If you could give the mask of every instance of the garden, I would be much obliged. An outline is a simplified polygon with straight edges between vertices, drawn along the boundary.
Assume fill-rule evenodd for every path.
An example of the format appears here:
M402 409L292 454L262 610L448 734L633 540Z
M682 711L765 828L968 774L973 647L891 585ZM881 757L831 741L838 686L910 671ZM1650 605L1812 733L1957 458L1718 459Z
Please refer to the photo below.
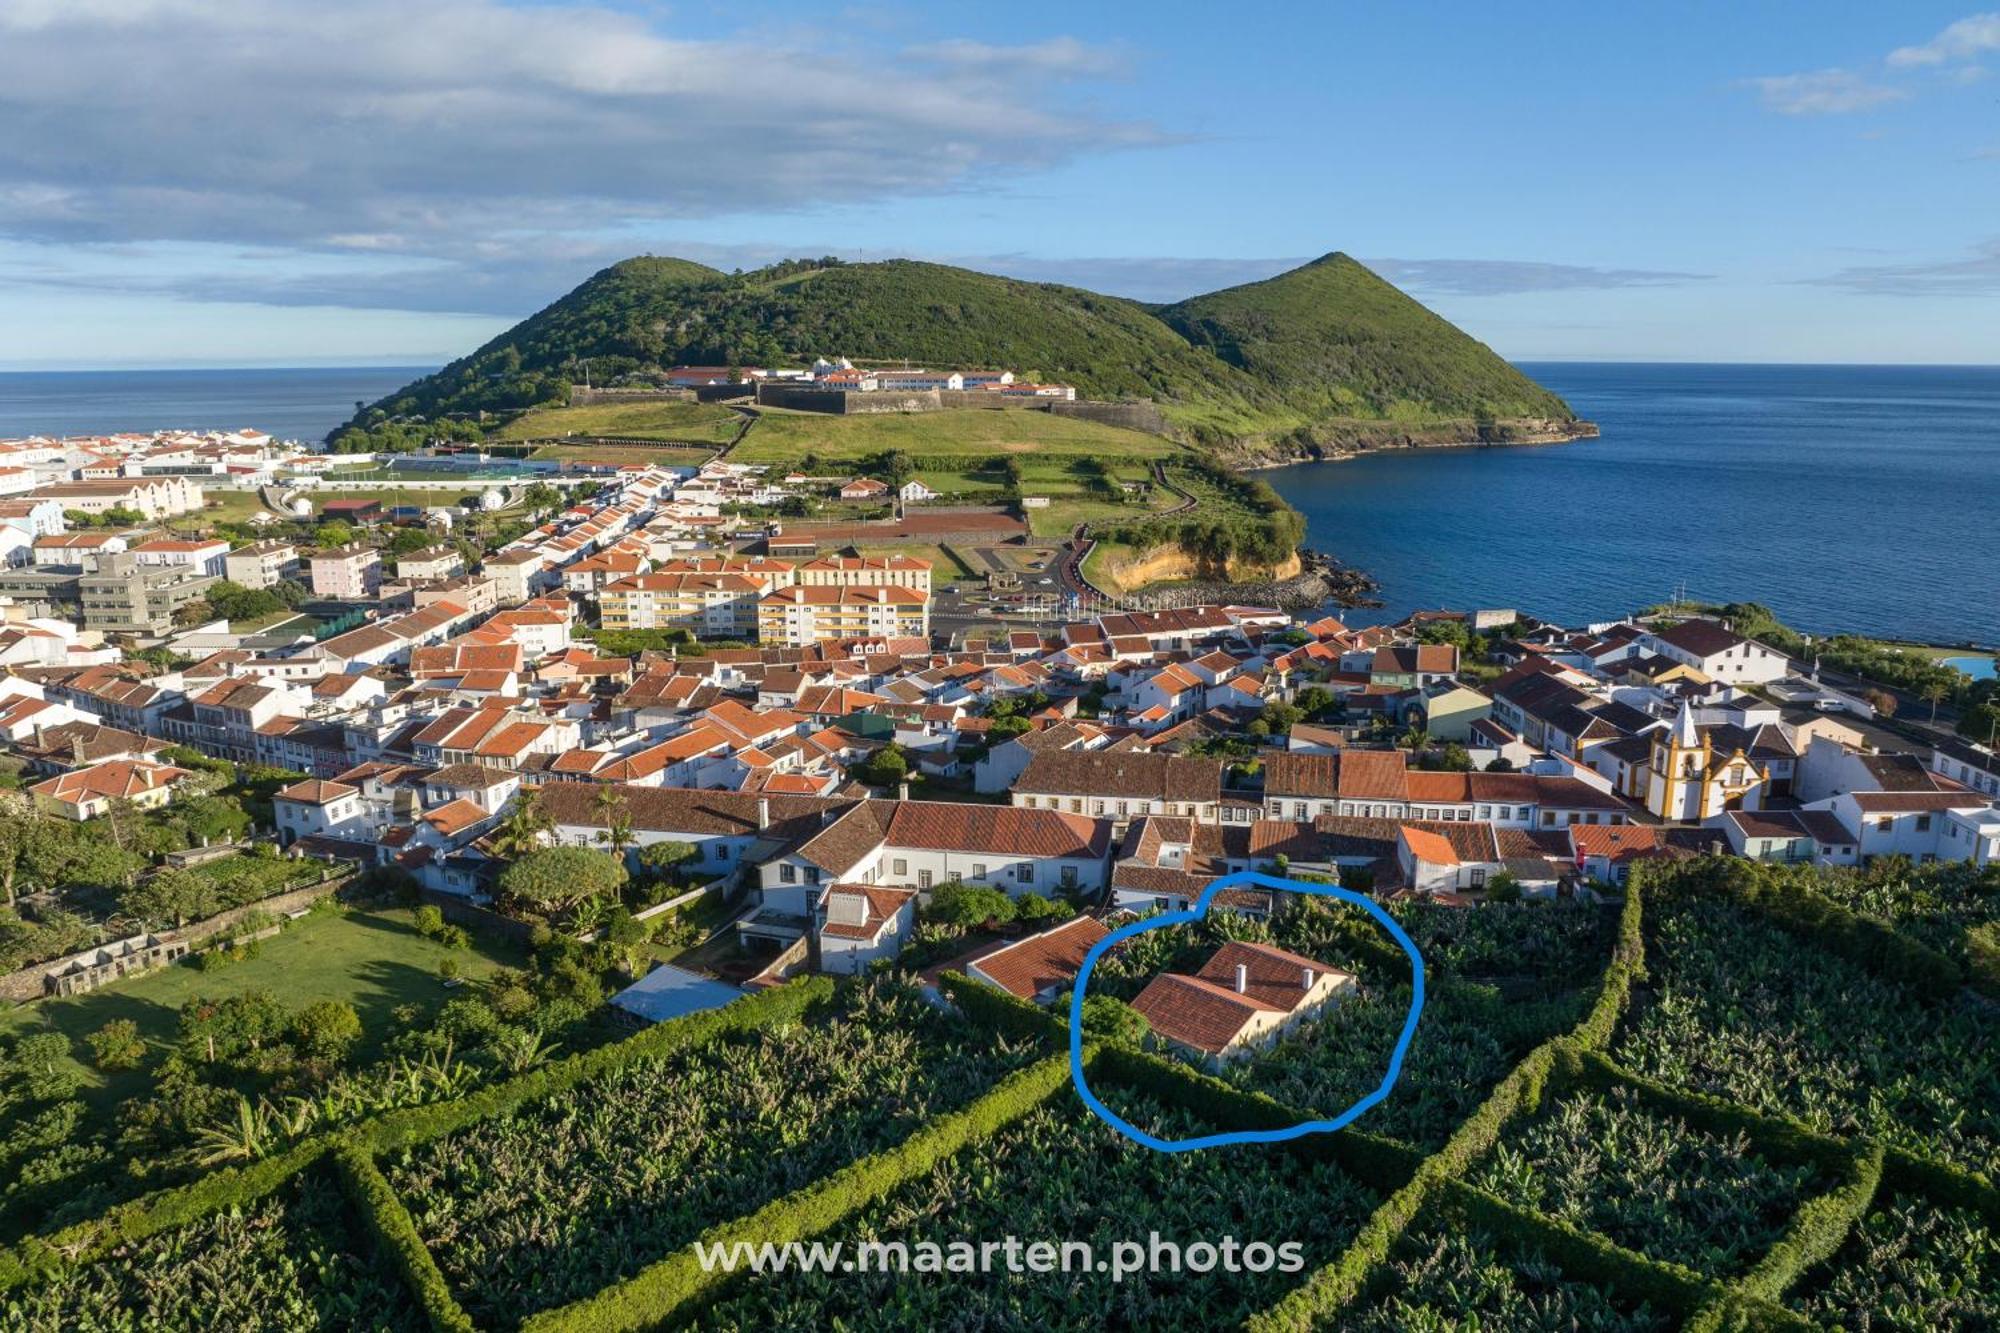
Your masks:
M465 1061L462 1083L237 1140L215 1135L190 1148L212 1164L130 1204L76 1211L0 1255L0 1328L71 1324L85 1301L160 1327L193 1327L201 1294L156 1289L170 1264L231 1285L231 1326L329 1324L530 1329L1233 1326L1264 1332L1311 1329L1985 1328L1994 1325L2000 1198L1991 1181L1993 1055L1962 965L1830 884L1700 861L1640 869L1619 907L1512 904L1466 911L1397 904L1394 911L1430 959L1433 1057L1419 1043L1394 1095L1347 1132L1172 1156L1143 1150L1089 1115L1070 1092L1064 1020L950 972L941 983L957 1012L931 1007L909 976L801 980L613 1041L557 1039L525 1059L505 1054L545 1006L593 1012L584 984L617 948L545 940L525 963L476 984L473 1005L385 1044L402 1061ZM1101 1246L1152 1231L1169 1240L1299 1240L1304 1271L1145 1274L756 1274L702 1269L688 1242L1085 1240ZM1172 1134L1283 1127L1378 1076L1326 1049L1288 1043L1269 1073L1212 1077L1139 1048L1129 1027L1088 1024L1082 1059L1093 1089L1122 1115ZM1317 909L1263 926L1235 917L1149 947L1154 965L1254 932L1361 973L1383 1013L1354 1004L1349 1035L1401 1023L1397 949ZM176 1058L198 1064L215 1036L220 1060L293 1074L346 1028L259 1002L185 1012ZM3 1093L29 1108L54 1070L31 1048ZM1107 961L1107 999L1130 980Z
M963 1105L1026 1060L1025 1048L990 1041L964 1021L937 1014L906 981L877 979L846 989L828 1013L656 1060L635 1061L588 1084L389 1158L383 1168L466 1310L484 1325L505 1326L538 1310L574 1301L687 1245L704 1230L808 1184L829 1171L905 1137L928 1119Z

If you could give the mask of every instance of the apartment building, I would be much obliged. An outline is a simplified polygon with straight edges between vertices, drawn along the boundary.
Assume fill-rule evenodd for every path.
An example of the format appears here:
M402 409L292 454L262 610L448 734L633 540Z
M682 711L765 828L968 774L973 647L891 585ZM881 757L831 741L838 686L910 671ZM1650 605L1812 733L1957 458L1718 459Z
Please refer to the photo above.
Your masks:
M304 566L297 547L292 543L280 541L265 541L246 546L230 552L224 558L224 576L243 587L264 590L304 572Z
M356 543L342 547L319 550L312 553L310 563L312 591L316 596L340 600L367 600L374 597L383 582L380 553L372 548Z
M759 599L764 589L756 579L741 573L653 573L621 579L605 586L599 595L604 630L685 630L704 638L750 638L758 633L760 624Z
M823 640L894 637L927 637L929 633L929 603L926 595L911 588L888 586L857 586L853 587L791 587L771 593L758 602L756 613L757 635L762 643L789 646L807 646Z

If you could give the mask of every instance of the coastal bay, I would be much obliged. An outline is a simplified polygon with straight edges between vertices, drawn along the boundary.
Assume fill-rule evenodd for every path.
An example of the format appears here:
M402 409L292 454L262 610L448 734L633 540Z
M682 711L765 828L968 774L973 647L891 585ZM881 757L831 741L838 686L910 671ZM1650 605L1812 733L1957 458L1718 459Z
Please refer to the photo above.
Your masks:
M1862 631L1930 642L1989 644L2000 638L2000 544L1989 537L2000 506L2000 370L1990 368L1541 363L1521 367L1601 427L1601 438L1561 445L1381 450L1336 463L1304 463L1259 473L1308 519L1308 542L1375 576L1384 606L1353 618L1392 620L1420 607L1506 606L1565 621L1611 618L1684 589L1695 600L1764 602L1788 623L1811 632Z

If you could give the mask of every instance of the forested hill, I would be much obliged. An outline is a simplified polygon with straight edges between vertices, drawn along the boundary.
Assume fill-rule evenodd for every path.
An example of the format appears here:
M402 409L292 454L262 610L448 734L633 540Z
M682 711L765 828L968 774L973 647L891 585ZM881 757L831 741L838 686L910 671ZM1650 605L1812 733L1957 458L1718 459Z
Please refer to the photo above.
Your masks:
M614 265L472 354L372 405L362 419L514 410L562 399L587 362L592 384L638 382L672 365L797 365L821 356L942 368L1004 367L1077 387L1081 397L1154 399L1189 436L1205 440L1308 438L1387 422L1414 429L1443 423L1574 420L1568 406L1479 343L1343 254L1336 253L1269 280L1159 308L1061 285L1029 283L943 265L903 260L861 264L797 260L730 275L681 259L641 257Z

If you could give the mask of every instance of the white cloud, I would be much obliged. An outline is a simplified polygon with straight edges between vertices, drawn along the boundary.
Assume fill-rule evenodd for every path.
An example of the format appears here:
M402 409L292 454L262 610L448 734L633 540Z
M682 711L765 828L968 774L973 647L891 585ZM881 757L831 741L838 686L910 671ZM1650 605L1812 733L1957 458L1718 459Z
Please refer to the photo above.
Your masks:
M1888 66L1901 69L1941 65L1957 61L1975 59L1985 54L2000 52L2000 12L1990 12L1971 16L1953 23L1927 43L1899 48L1891 52L1887 58Z
M1903 90L1871 82L1853 71L1837 68L1797 74L1752 78L1744 82L1758 90L1767 108L1788 115L1821 115L1854 113L1906 99L1908 94Z
M1157 128L1087 112L1051 84L1092 70L1094 52L1063 37L1020 47L969 45L923 53L856 49L803 31L783 42L682 39L636 15L608 8L515 6L492 0L0 0L0 237L67 244L181 240L477 260L475 240L590 235L657 221L791 210L969 189L1108 149L1166 141Z
M1034 43L1015 45L1003 45L961 38L914 46L909 51L910 56L948 66L985 71L1031 71L1036 73L1065 76L1118 74L1127 71L1130 61L1122 49L1084 42L1065 35Z
M1985 297L2000 295L2000 237L1978 244L1970 255L1949 260L1891 265L1857 266L1806 281L1811 285L1829 287L1865 295L1910 296L1962 296Z

